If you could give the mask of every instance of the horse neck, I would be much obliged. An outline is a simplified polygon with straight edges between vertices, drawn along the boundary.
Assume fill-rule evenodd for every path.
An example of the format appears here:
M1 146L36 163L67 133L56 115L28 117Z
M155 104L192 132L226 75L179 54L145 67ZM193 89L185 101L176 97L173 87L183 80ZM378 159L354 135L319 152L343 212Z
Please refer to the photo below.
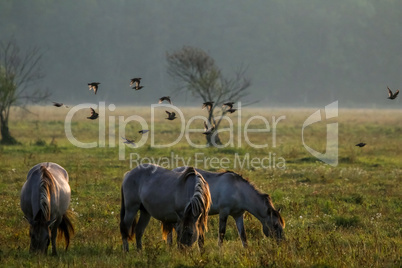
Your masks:
M268 211L269 209L263 196L251 185L249 185L249 191L247 191L247 195L245 196L243 205L245 210L252 214L254 216L261 221L268 216Z

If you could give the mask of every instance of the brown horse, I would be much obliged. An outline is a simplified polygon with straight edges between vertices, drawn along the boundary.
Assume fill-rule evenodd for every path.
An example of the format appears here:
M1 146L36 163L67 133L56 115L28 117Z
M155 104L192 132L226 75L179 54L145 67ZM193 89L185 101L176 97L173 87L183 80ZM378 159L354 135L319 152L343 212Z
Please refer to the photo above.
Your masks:
M46 254L51 240L52 244L52 254L57 256L56 245L57 232L59 231L59 235L64 236L66 243L66 251L70 241L70 233L74 233L74 228L70 219L71 213L68 209L70 201L70 188L68 182L68 175L64 168L54 163L47 162L35 165L28 173L27 180L23 186L21 192L20 206L24 214L30 225L30 230L29 232L31 240L30 247L30 252L38 252Z

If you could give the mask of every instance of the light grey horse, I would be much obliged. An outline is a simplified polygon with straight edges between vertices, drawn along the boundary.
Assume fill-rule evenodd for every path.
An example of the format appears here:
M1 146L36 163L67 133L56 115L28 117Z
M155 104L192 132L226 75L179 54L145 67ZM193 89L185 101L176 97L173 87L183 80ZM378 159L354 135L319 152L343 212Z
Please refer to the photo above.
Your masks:
M151 216L163 222L166 228L174 227L178 233L177 240L179 245L191 246L199 237L203 237L203 233L206 228L208 213L211 203L211 199L208 185L200 174L190 167L185 169L181 174L152 164L146 164L137 167L125 174L121 189L122 196L120 218L120 230L122 237L124 252L129 250L128 240L135 234L136 242L138 250L142 248L142 243L141 239ZM140 216L137 223L136 214L140 210Z
M66 243L66 251L70 241L70 233L74 233L74 229L70 219L71 213L68 209L70 201L70 187L68 183L69 178L66 170L59 165L51 162L36 164L28 173L26 181L21 190L20 205L25 217L28 221L30 225L30 230L29 232L31 240L30 245L30 252L40 252L46 254L50 241L52 242L52 254L57 256L56 245L57 232L64 236Z
M195 169L205 178L209 185L212 201L212 205L208 215L214 215L219 214L219 235L218 244L222 244L226 230L226 225L228 216L232 216L236 223L237 228L243 247L247 247L247 242L243 218L246 210L253 215L261 222L263 229L263 233L268 237L275 237L278 241L284 238L284 231L285 223L280 214L280 209L276 210L269 195L262 193L255 188L250 182L234 172L225 172L219 173L211 172L199 169ZM181 172L187 167L178 167L172 171ZM171 241L171 232L168 236L168 241Z

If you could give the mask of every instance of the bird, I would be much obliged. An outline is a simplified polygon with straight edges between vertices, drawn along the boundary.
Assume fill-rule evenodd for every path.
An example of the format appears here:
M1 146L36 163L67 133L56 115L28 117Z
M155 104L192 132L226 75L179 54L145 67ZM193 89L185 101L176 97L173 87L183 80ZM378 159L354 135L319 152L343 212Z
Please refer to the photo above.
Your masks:
M169 104L172 104L170 97L171 96L164 96L159 99L159 104L161 104L164 100L165 102L165 100L169 102Z
M140 86L140 80L143 78L132 78L130 84L130 86L133 86L134 84L134 87L132 87L133 89L138 90L144 87L142 86Z
M234 113L237 109L232 108L225 111L228 111L226 112Z
M140 134L144 134L150 131L148 130L140 130L139 132Z
M215 129L215 126L212 126L209 128L205 120L204 122L204 130L203 134L207 135L213 133L214 129Z
M66 106L64 107L68 108L70 106L65 105L62 103L57 102L53 102L53 106L58 107Z
M93 120L98 118L99 114L95 112L96 111L92 108L90 108L91 110L91 116L86 118L89 119Z
M126 140L122 143L134 145L135 146L134 140L132 140L122 137L123 140Z
M89 90L92 90L93 89L95 94L96 94L98 90L98 85L101 83L97 82L90 82L92 83L88 83Z
M209 112L211 110L214 103L215 102L209 101L205 102L204 101L202 108L203 110L206 106Z
M173 120L176 118L177 118L175 113L173 112L164 111L168 114L168 117L164 119Z
M230 109L234 108L233 107L234 102L227 102L223 104L222 107L226 106Z
M395 90L397 91L394 93L390 90L388 86L387 87L389 96L388 99L392 99L391 100L396 98L399 93L399 90Z
M367 144L362 142L355 145L356 146L360 147L360 148L365 146Z

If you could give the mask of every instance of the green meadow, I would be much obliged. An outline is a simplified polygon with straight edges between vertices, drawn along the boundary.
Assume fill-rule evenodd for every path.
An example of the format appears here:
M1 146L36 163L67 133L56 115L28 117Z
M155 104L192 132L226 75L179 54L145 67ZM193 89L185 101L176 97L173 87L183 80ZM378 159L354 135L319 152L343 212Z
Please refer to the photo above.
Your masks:
M267 109L247 108L223 121L221 128L232 129L220 132L223 148L196 148L189 144L200 145L206 144L203 133L191 132L178 140L181 130L181 120L167 121L164 108L155 108L153 116L149 107L116 108L113 112L107 109L106 114L94 122L85 118L90 115L87 108L74 114L68 127L76 140L85 143L98 142L94 148L79 148L66 138L65 119L70 109L51 107L32 107L30 114L17 109L13 110L10 126L11 133L21 144L14 146L0 146L0 262L3 267L243 267L401 267L402 185L402 110L357 110L341 109L337 117L308 126L304 131L304 140L307 145L323 153L326 147L326 127L328 123L338 123L339 134L338 141L339 164L334 167L315 158L303 146L301 134L303 123L317 109ZM261 191L270 194L276 208L281 208L286 224L285 232L286 240L279 244L263 235L260 222L250 214L245 213L245 224L249 247L244 249L238 236L233 218L229 218L224 244L218 247L218 216L209 216L204 253L200 252L196 244L190 249L183 251L178 250L175 243L171 248L163 241L160 223L152 218L144 234L142 251L136 251L134 242L130 242L130 253L123 253L119 229L120 191L123 174L141 162L158 161L160 165L171 169L186 164L216 171L224 169L233 170L249 180ZM74 211L75 232L68 251L64 251L64 241L58 241L58 257L29 255L28 225L19 206L19 195L29 169L36 164L47 161L56 162L64 167L69 173L72 192L70 208ZM183 108L185 123L191 129L203 129L202 119L190 120L193 116L207 114L201 109ZM125 120L133 114L144 119L151 131L144 137L137 133L142 128L139 122ZM121 136L141 142L141 146L133 147L123 145ZM169 143L176 143L164 149L156 146ZM354 145L360 142L368 143L360 149ZM260 119L247 121L257 114ZM266 132L252 132L251 129L260 129ZM263 148L256 148L252 145L268 145Z

